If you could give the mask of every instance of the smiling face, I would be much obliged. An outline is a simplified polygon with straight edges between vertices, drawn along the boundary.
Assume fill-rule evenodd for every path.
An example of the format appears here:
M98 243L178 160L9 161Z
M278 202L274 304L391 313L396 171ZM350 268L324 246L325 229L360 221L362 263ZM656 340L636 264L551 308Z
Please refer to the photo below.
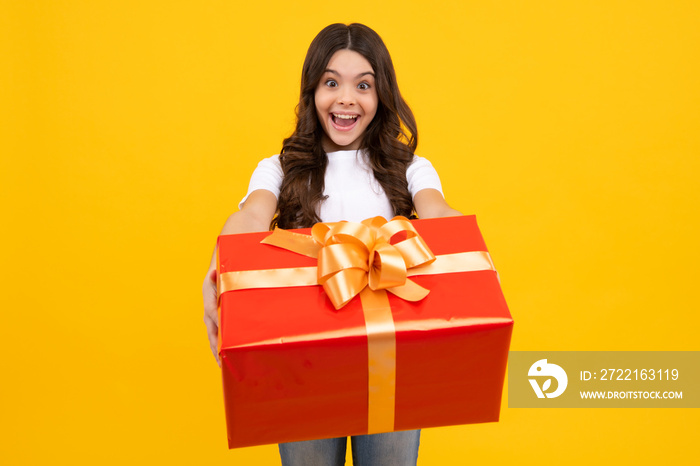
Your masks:
M315 103L318 119L324 131L323 144L324 151L329 152L341 150L356 150L360 148L365 131L376 114L378 103L378 98L375 86L375 75L370 63L361 55L354 51L344 49L336 52L330 59L315 91Z

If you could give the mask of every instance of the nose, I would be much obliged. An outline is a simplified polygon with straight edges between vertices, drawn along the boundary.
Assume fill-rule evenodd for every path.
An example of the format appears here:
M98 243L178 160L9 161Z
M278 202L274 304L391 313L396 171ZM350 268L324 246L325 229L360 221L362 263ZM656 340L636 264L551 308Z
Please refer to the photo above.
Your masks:
M355 98L352 86L342 86L339 91L337 100L338 104L347 105L354 105L355 101Z

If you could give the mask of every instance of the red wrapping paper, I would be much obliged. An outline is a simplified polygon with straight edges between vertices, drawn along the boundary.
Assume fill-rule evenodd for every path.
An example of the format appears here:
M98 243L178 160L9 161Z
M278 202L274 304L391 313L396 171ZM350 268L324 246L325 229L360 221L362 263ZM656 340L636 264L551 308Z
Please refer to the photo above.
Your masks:
M368 367L367 334L359 296L340 310L336 311L320 285L297 287L229 291L220 296L220 350L229 448L275 443L366 434L368 422ZM408 302L389 294L396 331L396 394L394 427L395 431L450 425L498 421L503 384L513 322L503 297L495 271L473 271L410 277L418 284L430 290L429 296L418 302ZM259 242L271 232L259 233L220 236L218 244L219 272L315 266L317 260ZM416 220L412 223L436 256L459 252L487 250L473 215L438 219ZM295 230L307 234L308 230Z

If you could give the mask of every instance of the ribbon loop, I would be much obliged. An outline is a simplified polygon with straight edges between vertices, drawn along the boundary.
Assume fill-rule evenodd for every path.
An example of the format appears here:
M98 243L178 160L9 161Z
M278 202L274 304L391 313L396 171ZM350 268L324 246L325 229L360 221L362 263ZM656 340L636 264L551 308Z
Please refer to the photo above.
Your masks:
M411 268L432 263L435 259L435 257L421 236L414 236L394 245L405 261L407 268Z
M364 224L351 222L340 222L332 224L321 242L322 245L327 246L333 244L355 244L364 246L369 251L374 243L376 235L374 231Z
M369 286L371 290L386 289L402 285L405 283L407 276L407 270L406 265L402 256L397 248L387 243L378 243L371 252L369 263L370 267Z
M409 268L430 263L435 257L407 218L398 216L388 222L383 217L375 217L359 223L345 222L318 224L312 228L312 237L318 244L318 273L319 281L337 309L343 306L366 286L374 291L386 289L392 293L395 288L400 293L411 296L413 301L426 296L428 291L405 293L402 287L407 283L407 272ZM407 237L393 245L390 242L395 235L404 231ZM415 291L414 285L409 288Z
M369 254L360 247L354 244L341 244L335 243L320 249L318 256L318 278L327 276L345 269L358 268L367 272L369 268L368 260Z

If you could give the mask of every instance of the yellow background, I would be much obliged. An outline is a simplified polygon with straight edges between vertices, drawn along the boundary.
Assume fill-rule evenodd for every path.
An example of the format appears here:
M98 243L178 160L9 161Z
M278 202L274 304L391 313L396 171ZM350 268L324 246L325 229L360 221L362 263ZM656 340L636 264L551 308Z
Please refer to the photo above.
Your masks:
M699 350L697 285L700 128L699 7L696 1L592 1L316 2L153 1L1 1L0 10L0 188L2 195L2 282L0 329L0 462L4 464L278 464L276 446L227 451L219 373L207 346L202 316L200 288L217 233L246 190L248 178L259 159L276 153L292 128L302 60L313 36L330 22L364 22L380 32L393 56L402 91L417 116L420 133L419 152L438 167L449 203L466 214L475 213L501 275L504 292L516 321L512 350ZM697 409L508 410L505 397L500 423L424 430L420 464L664 463L687 464L696 458Z

